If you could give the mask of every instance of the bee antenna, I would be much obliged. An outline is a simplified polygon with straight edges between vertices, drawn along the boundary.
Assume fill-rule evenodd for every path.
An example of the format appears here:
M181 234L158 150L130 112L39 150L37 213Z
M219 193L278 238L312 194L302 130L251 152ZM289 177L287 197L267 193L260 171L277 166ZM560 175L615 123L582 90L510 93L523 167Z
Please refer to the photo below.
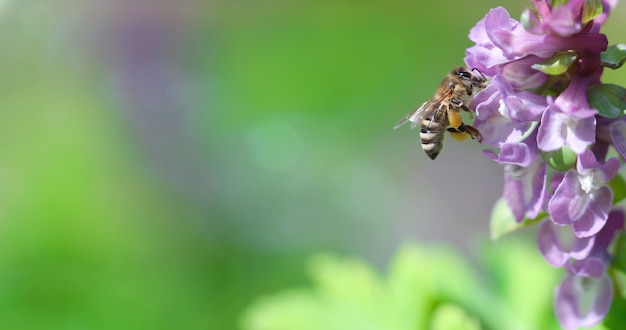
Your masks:
M479 73L483 80L486 80L486 78L482 72L477 68L476 69L475 67L471 69L472 73L473 71L477 71Z

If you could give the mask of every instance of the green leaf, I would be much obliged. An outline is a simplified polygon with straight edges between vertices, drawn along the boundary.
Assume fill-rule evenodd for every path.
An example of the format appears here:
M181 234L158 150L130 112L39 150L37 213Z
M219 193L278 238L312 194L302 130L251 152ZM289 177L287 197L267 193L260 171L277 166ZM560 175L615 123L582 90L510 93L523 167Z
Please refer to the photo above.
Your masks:
M623 297L616 296L613 300L611 307L603 323L607 328L612 329L626 329L626 318L623 316L626 315L626 301Z
M492 240L496 240L503 236L516 230L523 226L517 222L508 204L504 198L500 198L495 204L492 211L491 215L490 224L490 234Z
M563 146L562 148L554 152L542 153L542 157L547 164L555 170L563 172L569 170L572 166L576 160L577 156L573 151L566 146Z
M622 298L626 297L626 274L625 272L614 269L612 269L611 273L613 280L615 284L615 291L620 294Z
M545 73L549 75L559 75L565 73L569 67L576 59L576 55L571 52L560 52L542 62L535 64L531 66L532 68L540 71Z
M568 0L549 0L549 3L552 8L554 8L561 5L566 4L570 1Z
M613 84L597 84L588 88L587 93L588 101L591 107L597 109L599 115L606 118L616 118L622 116L626 111L626 88Z
M498 296L498 301L514 314L517 323L514 329L542 329L558 328L541 323L546 321L546 317L552 313L552 291L561 278L564 271L548 265L538 252L532 241L516 235L512 237L506 237L497 242L486 242L480 246L481 250L479 261L485 266L487 276L486 280L495 291ZM492 329L513 329L500 325Z
M602 14L603 8L601 2L601 0L585 0L583 9L582 22L584 24L592 20L601 14Z
M626 198L626 182L622 176L618 173L608 184L611 189L612 189L613 193L613 205L617 204L618 203Z
M450 304L443 304L436 309L434 313L430 329L435 330L480 330L480 325L478 321L470 316L460 307Z
M608 67L612 69L616 69L620 67L625 63L626 59L626 44L615 44L617 45L612 45L607 48L601 55L601 59L602 65Z
M611 266L617 271L624 273L626 273L626 235L622 231L616 239L615 239L612 262Z
M536 22L537 13L535 9L526 8L522 13L520 19L520 21L525 29L527 30L531 30L535 26L534 22Z

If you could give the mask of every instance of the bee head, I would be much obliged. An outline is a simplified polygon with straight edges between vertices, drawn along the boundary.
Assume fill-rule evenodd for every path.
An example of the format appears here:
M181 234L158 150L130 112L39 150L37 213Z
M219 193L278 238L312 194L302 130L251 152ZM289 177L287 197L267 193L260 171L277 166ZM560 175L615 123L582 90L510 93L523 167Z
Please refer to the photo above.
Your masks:
M461 83L467 91L470 96L471 94L477 78L473 75L471 71L464 67L457 67L452 70L451 75L456 77L457 83Z
M471 81L472 79L472 74L470 72L466 71L459 71L457 74L457 76L463 80Z
M465 67L456 67L451 73L458 78L468 90L468 92L471 96L473 89L480 90L485 89L487 80L485 77L476 67L471 70L469 70Z

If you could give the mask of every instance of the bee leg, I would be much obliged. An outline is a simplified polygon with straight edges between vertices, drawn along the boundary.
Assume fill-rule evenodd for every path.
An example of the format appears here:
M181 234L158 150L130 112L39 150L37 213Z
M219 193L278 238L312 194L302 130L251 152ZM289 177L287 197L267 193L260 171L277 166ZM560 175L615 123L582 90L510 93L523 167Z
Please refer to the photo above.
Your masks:
M458 108L455 108L449 107L447 111L448 120L450 126L456 129L463 125L462 117L458 110Z
M457 131L466 133L468 135L473 139L477 139L479 143L482 143L482 139L483 139L482 135L477 129L472 126L468 125L466 125L462 123L457 129Z
M480 143L482 140L482 136L480 132L475 128L469 125L465 125L462 120L461 114L454 108L449 107L447 113L450 127L446 129L451 135L455 139L461 141L465 140L468 135L473 139L477 139Z
M466 132L473 138L471 139L475 139L480 143L482 143L482 139L483 139L482 135L477 129L472 126L468 125L466 125Z
M459 131L459 130L453 127L450 127L446 130L450 133L451 137L458 141L462 141L467 139L468 135L466 132Z

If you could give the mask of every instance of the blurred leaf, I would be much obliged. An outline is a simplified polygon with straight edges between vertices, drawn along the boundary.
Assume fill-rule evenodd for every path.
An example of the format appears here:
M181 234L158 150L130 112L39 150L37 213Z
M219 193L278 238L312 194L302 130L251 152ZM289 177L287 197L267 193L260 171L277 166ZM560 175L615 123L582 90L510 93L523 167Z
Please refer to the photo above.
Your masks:
M603 322L603 325L610 329L626 329L626 300L619 296L615 296L612 303L611 307L606 317Z
M608 184L611 189L612 189L613 193L613 205L614 205L620 202L626 198L626 182L620 173L617 173L617 174Z
M414 245L407 245L401 249L392 261L387 282L396 315L408 329L423 329L430 328L432 305L442 301L447 301L467 311L471 310L477 315L488 315L490 308L493 304L485 293L485 289L481 286L478 278L466 261L455 251L441 247L424 248ZM491 319L491 324L498 324L498 315Z
M503 240L496 242L486 242L482 247L480 255L485 266L490 285L499 296L505 310L511 313L512 323L519 329L559 329L558 325L552 317L552 293L558 281L562 271L549 266L539 255L534 245L519 241L510 241Z
M626 44L615 44L617 45L612 45L607 48L601 55L601 60L603 65L612 69L616 69L622 66L626 60Z
M543 160L551 167L556 170L562 172L568 171L573 165L577 159L577 155L567 146L563 146L561 149L551 152L543 152L542 155Z
M499 198L494 205L491 215L490 222L490 235L492 240L496 240L503 236L516 230L522 227L524 222L518 224L508 204L504 198Z
M611 274L612 275L614 282L615 286L615 290L622 298L626 298L626 274L624 271L613 268ZM620 247L621 250L624 247ZM619 261L622 262L623 264L623 261Z
M626 274L626 235L622 231L615 240L613 249L612 267L617 271Z
M621 86L613 84L597 84L588 88L587 93L588 101L591 107L597 109L599 115L606 118L616 118L624 115L626 111L626 89Z
M478 276L459 253L445 248L424 248L413 245L403 247L391 263L387 280L381 280L365 263L351 259L341 259L326 255L318 255L312 259L310 273L315 280L313 287L302 289L293 289L258 299L241 314L240 323L243 329L254 330L306 329L385 329L398 330L429 329L478 329L482 323L486 328L501 329L553 329L557 323L552 316L551 292L556 282L556 270L552 271L527 245L506 243L484 252L490 279L495 279L488 288L484 286Z
M583 24L587 23L595 18L601 14L602 14L603 8L601 1L602 0L585 0L584 2L582 18L582 22Z
M576 57L575 53L569 52L560 52L555 55L539 63L531 65L532 68L540 71L550 75L559 75L565 73L571 64L575 61Z
M535 26L534 22L535 22L534 18L537 16L537 12L535 8L528 8L524 9L520 17L520 21L526 30L530 30L534 28Z
M243 313L241 320L241 324L244 329L263 330L292 329L397 329L396 325L390 323L393 318L388 317L388 308L385 303L387 298L381 282L369 266L362 262L350 259L341 260L332 256L323 254L312 258L309 271L315 281L315 286L309 289L289 290L272 296L259 299Z
M570 1L568 0L549 0L550 6L554 8L555 7L565 4L566 4Z
M450 304L445 304L438 307L435 311L430 329L435 330L478 330L481 328L478 321L470 316L462 309L457 306Z
M431 297L436 289L434 284L435 276L432 268L424 269L423 265L429 262L428 254L422 249L413 245L407 245L398 252L391 262L387 282L391 303L397 307L397 314L401 323L406 325L409 329L419 329L427 326L427 316L430 303Z

